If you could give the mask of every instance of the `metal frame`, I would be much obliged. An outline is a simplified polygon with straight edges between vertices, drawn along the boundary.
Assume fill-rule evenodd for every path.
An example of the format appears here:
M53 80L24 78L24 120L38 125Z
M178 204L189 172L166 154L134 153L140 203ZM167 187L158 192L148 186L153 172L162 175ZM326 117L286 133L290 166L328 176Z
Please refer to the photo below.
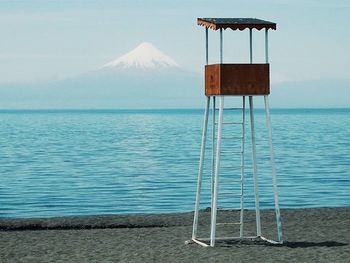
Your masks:
M215 138L216 134L215 127L216 117L215 119L216 113L216 99L214 95L213 97L213 101L212 118L212 161L211 170L212 168L211 175L211 196L214 196L214 185L215 179L214 181L215 171L215 144L216 140ZM211 212L213 209L213 198L211 201Z
M274 197L278 240L276 241L268 239L262 236L261 227L258 175L256 156L256 146L254 120L254 111L253 96L249 96L249 106L252 150L254 193L255 199L256 229L256 236L244 236L244 158L245 136L245 96L242 96L242 117L241 170L240 182L241 186L240 201L240 219L239 223L234 223L240 225L239 237L216 237L216 228L217 208L219 184L220 164L222 137L224 106L224 96L217 96L219 100L217 127L217 131L215 130L216 126L216 96L212 96L213 100L211 112L212 112L212 143L213 147L212 151L211 176L211 213L210 238L198 238L197 234L201 192L207 133L210 108L210 95L207 98L204 115L199 165L197 186L193 226L192 239L186 242L189 243L193 242L203 246L215 246L215 241L230 240L254 240L259 239L274 244L283 244L282 226L279 205L276 170L272 140L272 134L268 95L264 96L266 119L266 124L268 131L270 158L272 170L272 181ZM249 62L253 64L253 46L252 29L249 29ZM268 29L265 29L265 62L269 64L268 51ZM223 63L223 31L220 27L220 63ZM205 31L206 41L206 64L208 65L209 58L208 53L208 30L207 26Z
M202 185L203 167L205 154L206 140L208 121L209 106L210 102L210 97L207 97L207 99L204 116L202 133L201 148L199 166L198 176L197 187L196 195L195 208L193 226L192 239L195 239L197 235L198 222L200 203L200 198Z
M242 99L242 126L241 155L241 179L240 177L241 184L241 188L240 207L240 237L243 238L244 232L244 171L244 165L245 161L244 157L245 141L245 110L246 112L245 105L245 96L243 96Z
M215 246L216 228L217 207L218 187L219 182L220 160L221 151L222 129L223 116L224 100L224 96L219 96L219 109L218 124L218 128L216 146L215 162L214 183L214 189L212 198L213 200L213 204L211 212L211 221L210 242L210 246Z

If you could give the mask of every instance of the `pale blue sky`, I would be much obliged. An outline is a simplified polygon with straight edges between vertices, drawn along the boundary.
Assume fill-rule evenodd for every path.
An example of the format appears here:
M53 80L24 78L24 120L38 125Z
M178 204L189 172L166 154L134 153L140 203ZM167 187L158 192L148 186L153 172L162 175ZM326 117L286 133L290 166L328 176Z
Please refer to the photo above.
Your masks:
M132 49L140 43L146 41L150 42L169 55L185 68L195 71L201 72L204 59L204 28L196 25L196 17L254 17L277 22L277 31L270 32L270 60L272 67L272 82L288 80L312 80L325 78L336 79L349 78L350 60L350 1L344 0L297 0L207 1L163 1L159 0L141 1L81 1L37 1L33 0L13 1L0 0L0 83L55 79L59 79L77 75L92 70ZM248 58L247 49L248 31L241 32L225 30L225 51L226 61L243 61ZM263 32L254 31L254 40L256 61L262 61L263 41ZM211 60L213 63L218 56L218 32L210 34L211 45Z

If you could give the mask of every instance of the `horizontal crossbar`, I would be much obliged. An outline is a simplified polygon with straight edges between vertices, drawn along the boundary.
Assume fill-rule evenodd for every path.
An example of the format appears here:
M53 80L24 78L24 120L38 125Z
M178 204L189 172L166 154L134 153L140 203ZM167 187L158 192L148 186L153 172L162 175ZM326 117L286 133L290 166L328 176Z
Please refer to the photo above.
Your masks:
M262 236L246 236L244 237L217 237L216 236L215 241L219 241L238 240L254 240L259 239L267 242L274 245L279 245L283 244L283 242L273 241L275 240L268 239ZM208 247L210 245L205 243L206 242L211 240L211 238L193 238L190 240L185 241L185 244L196 243L204 247Z
M235 125L233 124L241 125L244 123L242 122L222 122L223 125L228 125L226 124ZM215 125L218 125L220 123L216 122L215 121Z
M243 108L235 107L231 107L233 108L223 108L224 111L231 110L243 110ZM216 108L217 112L219 109L220 108Z
M225 223L218 223L215 225L241 225L241 223L239 222L229 222Z

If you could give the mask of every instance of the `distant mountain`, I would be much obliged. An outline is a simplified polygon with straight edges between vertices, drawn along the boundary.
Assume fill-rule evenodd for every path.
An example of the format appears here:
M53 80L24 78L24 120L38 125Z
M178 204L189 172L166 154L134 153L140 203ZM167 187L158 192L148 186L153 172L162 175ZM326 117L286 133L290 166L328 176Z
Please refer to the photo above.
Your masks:
M142 43L136 48L122 56L103 65L95 70L81 75L77 77L60 81L0 85L0 109L20 108L107 108L203 108L205 100L203 74L193 73L183 69L169 56L165 54L149 43ZM303 108L342 107L350 107L350 79L319 79L321 80L294 81L271 84L270 107L275 108L294 108L299 107ZM263 107L262 98L256 98L254 103L256 107Z
M203 78L200 74L187 71L183 69L169 56L165 54L149 43L142 43L133 50L93 71L81 75L77 77L61 81L13 85L5 87L0 87L0 108L186 108L201 107L203 103Z
M179 67L177 63L173 59L166 55L150 43L144 42L138 46L133 50L122 56L104 65L103 68L125 68L123 69L136 68L146 70L151 70L156 68L160 68Z

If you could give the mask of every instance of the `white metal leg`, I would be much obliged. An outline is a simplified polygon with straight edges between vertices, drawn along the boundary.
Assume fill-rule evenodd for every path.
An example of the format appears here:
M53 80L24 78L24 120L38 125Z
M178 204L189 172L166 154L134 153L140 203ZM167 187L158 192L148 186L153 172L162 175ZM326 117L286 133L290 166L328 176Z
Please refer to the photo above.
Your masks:
M261 236L261 226L260 217L259 196L259 190L257 174L256 150L255 134L254 123L253 102L253 97L249 96L250 115L251 129L252 153L253 169L254 193L255 197L256 217L256 222L257 236Z
M266 27L265 32L265 63L269 63L269 59L268 48L268 30Z
M269 100L267 95L265 96L264 97L265 106L266 118L266 123L268 130L269 139L270 157L272 172L272 180L274 196L275 206L276 220L277 224L278 240L279 243L282 243L283 241L282 225L280 213L279 202L278 194L277 181L275 166L274 152L273 148L272 139L272 133L270 116L269 107Z
M254 63L253 62L253 53L252 38L252 29L249 29L249 43L250 49L249 47L250 53L249 51L250 57L250 64Z
M206 65L208 65L208 58L209 60L208 54L209 56L208 51L208 43L209 45L208 40L209 40L208 37L208 29L207 27L205 31L206 39Z
M214 194L214 185L215 167L215 141L216 143L215 137L216 133L215 129L216 127L215 123L216 119L216 99L214 95L213 97L213 101L212 118L212 162L211 185L211 195L213 198ZM211 197L211 212L213 209L213 200Z
M222 136L223 128L223 124L224 102L224 96L218 96L219 100L219 113L217 118L215 114L215 97L213 97L212 136L213 141L212 162L212 166L211 193L212 197L211 204L211 215L210 238L201 238L197 237L198 218L199 214L201 189L203 172L203 166L204 162L209 110L210 106L210 98L208 97L204 116L204 120L199 168L195 210L193 228L192 239L186 242L186 244L193 242L203 246L215 246L216 241L229 240L250 240L254 239L261 240L274 244L283 244L282 225L279 206L277 183L274 155L272 141L272 134L270 117L268 96L264 96L266 116L266 122L268 130L270 153L270 158L272 169L272 179L274 195L276 217L278 237L277 241L271 240L262 236L261 229L259 195L259 189L257 171L256 148L254 120L254 112L253 97L249 95L249 104L251 131L252 151L253 175L256 217L256 226L257 236L244 236L244 161L245 133L245 114L246 102L244 96L242 103L242 137L241 152L243 153L241 157L241 178L240 223L222 223L225 224L240 224L240 232L239 236L227 237L216 237L218 195L219 191L219 180Z
M223 109L224 107L224 98L223 96L219 96L219 106L218 127L218 132L217 137L215 165L214 186L214 195L212 196L213 200L213 208L211 212L211 229L210 242L210 246L215 246L216 223L217 209L218 184L219 175L220 163L221 142L222 134Z
M196 195L195 208L193 226L192 239L196 238L198 225L198 219L200 204L200 200L201 188L202 182L203 168L205 153L206 140L208 121L208 117L210 102L210 97L207 97L206 105L205 110L203 124L203 126L201 144L200 158L199 165L198 175L197 188Z
M220 63L223 63L223 31L221 27L220 30Z
M241 179L240 177L241 185L240 205L240 237L243 237L244 223L244 166L245 162L244 160L245 136L245 96L243 96L242 101L242 134L241 149L242 153L241 160Z

